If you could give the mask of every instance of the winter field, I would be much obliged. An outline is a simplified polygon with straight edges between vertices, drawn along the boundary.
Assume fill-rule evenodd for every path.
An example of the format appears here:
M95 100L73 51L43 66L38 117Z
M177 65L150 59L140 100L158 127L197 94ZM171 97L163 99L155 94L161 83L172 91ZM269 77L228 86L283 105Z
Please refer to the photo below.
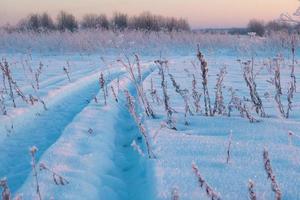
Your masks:
M261 200L277 199L292 200L300 199L300 120L299 47L299 37L282 33L265 37L242 36L196 33L144 33L132 31L119 32L105 31L81 31L73 33L10 33L0 32L1 79L0 84L0 171L2 199L39 199L142 200L176 200L213 199L238 200L242 199Z

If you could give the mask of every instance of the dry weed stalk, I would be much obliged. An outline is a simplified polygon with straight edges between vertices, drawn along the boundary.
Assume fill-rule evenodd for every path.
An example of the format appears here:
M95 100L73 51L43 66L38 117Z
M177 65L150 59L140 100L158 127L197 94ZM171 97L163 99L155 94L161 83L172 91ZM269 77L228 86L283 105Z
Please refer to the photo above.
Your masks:
M107 90L105 89L106 85L105 87L106 83L106 81L105 81L103 73L101 73L100 76L99 81L100 89L102 89L103 93L104 100L104 104L107 105L107 98L106 100L107 97L107 93L106 95Z
M275 86L275 92L276 90L275 97L275 101L277 105L277 109L278 109L281 115L281 117L286 118L288 118L290 114L290 111L292 111L293 104L293 100L292 102L295 92L296 94L296 78L294 73L295 67L295 58L293 58L293 61L291 75L291 79L289 83L289 87L287 93L287 108L285 112L284 106L282 102L281 97L283 95L282 91L281 80L280 66L280 62L282 59L281 57L277 57L273 59L273 62L275 66L274 69L274 78L269 81L267 82L269 82Z
M189 124L187 120L187 115L189 114L190 116L193 115L193 114L190 108L189 103L189 93L188 89L181 89L179 84L176 81L172 74L169 74L169 76L172 82L172 84L175 89L176 93L177 93L181 96L184 101L185 107L185 125L188 125Z
M66 74L69 81L70 83L71 81L69 73L69 70L65 67L63 67L63 70Z
M254 64L254 59L251 60L253 61L242 62L239 60L240 64L241 63L243 71L243 76L248 88L249 88L250 98L251 96L251 101L253 104L255 108L256 113L262 117L266 117L262 101L257 91L257 86L255 81L255 77L253 72Z
M254 190L254 182L251 180L249 180L248 185L249 199L252 200L256 200L257 199L256 194Z
M215 89L216 89L215 94L215 100L213 112L213 115L217 114L220 115L226 114L226 108L224 104L224 99L222 90L224 87L223 83L226 72L227 74L226 67L222 67L224 68L221 68L219 74L217 74L217 81Z
M37 89L39 90L40 86L39 84L40 80L40 76L42 72L43 64L40 62L39 66L35 72L34 75Z
M296 61L295 57L296 57L295 47L296 43L296 38L294 34L291 39L291 44L292 60L292 66L291 66L292 68L290 76L291 76L291 88L295 89L294 90L293 92L296 92L296 82L295 69Z
M5 103L4 92L3 90L0 90L0 110L3 115L7 115L7 111Z
M281 200L282 193L277 182L271 166L271 163L269 158L269 154L266 148L265 147L263 154L264 167L267 174L267 178L271 180L271 185L272 189L275 194L275 199L277 200Z
M40 187L38 177L36 162L35 158L35 154L36 154L38 150L37 147L34 146L30 148L30 153L32 161L31 163L33 171L33 176L35 177L36 187L36 192L39 200L42 200L40 189Z
M118 99L115 91L113 86L111 86L112 93L116 102L118 102Z
M179 192L177 188L173 188L171 194L171 200L179 200L180 199L179 196Z
M26 103L28 103L28 99L26 97L20 89L18 85L17 86L17 82L13 79L12 74L8 63L5 59L2 64L2 62L0 62L0 67L2 72L3 78L3 80L4 90L7 95L7 91L5 82L7 81L9 86L9 95L11 100L12 100L14 108L16 108L15 98L15 93L20 97ZM14 94L14 90L15 92Z
M201 46L197 45L197 57L200 62L201 74L202 78L203 92L205 107L205 115L207 116L211 116L213 115L211 107L211 105L208 88L208 65L203 55L200 51L200 47Z
M142 77L142 73L139 56L135 55L135 61L137 66L138 78L136 78L136 76L134 72L134 67L135 65L131 63L130 59L126 56L127 63L126 63L121 59L118 60L125 68L129 74L131 79L132 80L134 84L138 95L138 99L140 104L144 110L144 111L148 117L156 118L155 117L152 107L147 98L146 92L145 94L144 90Z
M195 112L197 113L201 113L201 107L200 103L201 97L201 92L200 94L197 90L197 84L194 73L193 75L192 86L192 96L194 101L193 101L195 108Z
M156 157L152 150L150 142L147 131L142 122L141 116L140 118L137 113L136 113L134 101L134 97L130 95L130 93L126 90L124 91L127 102L127 104L129 112L133 118L139 129L139 131L143 137L146 145L148 156L151 160L151 158L156 158Z
M2 189L2 193L1 197L2 195L2 200L11 200L11 195L7 182L7 178L2 178L0 181L0 186Z
M9 95L13 103L13 106L16 107L15 99L13 91L13 81L10 69L9 70L9 65L7 61L5 59L2 65L2 62L0 62L0 66L2 71L3 77L3 81L5 82L6 78L9 86ZM6 89L5 83L4 86Z
M160 105L161 101L162 101L159 97L157 93L157 91L154 87L153 80L151 77L150 86L150 92L152 99L153 104L155 102L158 104L156 105Z
M51 173L52 175L53 180L56 185L62 185L62 186L70 183L69 182L69 181L57 173L55 172L51 169L47 167L44 163L40 163L39 166L40 171L44 171L43 170Z
M165 69L167 65L168 61L164 60L156 60L155 63L158 67L159 69L159 73L161 76L161 85L163 93L163 99L165 110L167 113L167 124L170 129L177 130L175 126L175 124L173 118L173 111L174 111L171 107L169 102L170 98L168 95L167 90L167 86L165 76Z
M228 164L231 158L231 152L232 138L232 131L231 129L228 141L227 152L226 150L227 155L226 162Z
M277 105L277 107L282 117L287 118L287 116L284 110L284 107L281 101L282 91L281 83L280 72L280 58L275 58L273 61L275 62L274 75L274 80L271 82L274 84L276 92L275 97L275 101Z
M229 91L231 95L231 99L228 105L228 116L230 116L233 109L234 108L238 110L240 114L241 117L246 118L252 123L254 122L258 122L251 114L245 103L237 96L236 96L235 92L233 88L229 88Z
M288 133L289 146L290 145L292 145L292 138L294 137L300 139L300 136L289 130Z
M206 192L207 196L212 200L221 200L221 198L214 190L211 186L210 187L204 178L203 178L199 170L197 165L194 163L192 163L192 169L194 173L198 180L198 182L201 188L203 188Z

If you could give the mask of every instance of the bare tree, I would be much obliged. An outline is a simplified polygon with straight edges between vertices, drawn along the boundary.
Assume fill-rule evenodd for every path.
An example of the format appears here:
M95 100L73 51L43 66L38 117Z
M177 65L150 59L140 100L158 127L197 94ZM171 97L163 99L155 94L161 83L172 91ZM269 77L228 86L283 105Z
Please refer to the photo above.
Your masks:
M109 29L109 22L106 16L107 15L102 14L100 15L92 14L88 14L84 16L81 22L81 27L85 29Z
M58 30L63 31L69 30L69 31L73 32L78 29L78 23L75 18L74 15L68 13L64 11L62 11L58 14L57 19L57 26Z

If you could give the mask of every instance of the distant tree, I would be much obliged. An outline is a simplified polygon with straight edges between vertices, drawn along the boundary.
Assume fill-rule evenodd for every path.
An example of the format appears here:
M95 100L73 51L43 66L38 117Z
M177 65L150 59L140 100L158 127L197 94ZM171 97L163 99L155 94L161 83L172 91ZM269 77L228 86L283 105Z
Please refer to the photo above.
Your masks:
M72 32L76 31L78 28L78 23L73 15L65 12L66 11L62 11L58 14L57 19L57 29L61 31L65 31L68 30Z
M155 16L148 12L144 12L138 16L132 17L130 21L130 28L132 28L138 30L156 31L159 31L160 27L159 26L159 17Z
M114 29L123 30L127 28L128 26L128 16L126 14L120 13L115 13L112 19L112 25Z
M55 29L55 26L53 21L51 17L51 16L46 13L43 13L43 14L39 16L40 26L42 28L46 30L51 30Z
M108 29L109 27L109 22L106 16L107 15L104 15L88 14L84 16L81 22L81 27L85 29Z
M189 31L191 30L189 23L187 22L188 21L182 18L181 18L179 19L178 19L176 23L177 25L176 30L177 28L177 32L178 31L182 30Z
M38 14L31 14L30 16L29 14L27 28L31 30L35 30L36 31L38 30L40 26L40 22Z
M285 22L277 21L273 20L273 21L268 22L265 27L266 31L273 32L282 31L291 32L293 30L293 26Z
M27 18L23 19L20 20L18 24L18 29L21 30L30 30L38 32L48 30L53 30L55 27L52 18L46 13L42 13L44 14L30 14Z
M80 22L80 28L85 29L107 29L111 28L114 30L118 30L131 29L149 31L190 31L190 27L188 21L184 19L180 18L169 17L165 17L158 15L154 15L149 12L144 12L137 16L131 17L129 18L126 14L120 13L115 13L110 21L105 15L89 14L85 15ZM46 13L40 14L32 14L25 18L20 20L15 30L31 30L39 32L43 31L54 30L64 31L68 30L72 32L77 30L79 27L78 23L73 15L68 13L62 10L57 17L56 23L54 23L50 15Z
M263 36L265 33L265 28L264 23L258 20L252 19L254 20L250 20L250 23L249 21L247 28L249 33L250 32L254 32L259 36Z

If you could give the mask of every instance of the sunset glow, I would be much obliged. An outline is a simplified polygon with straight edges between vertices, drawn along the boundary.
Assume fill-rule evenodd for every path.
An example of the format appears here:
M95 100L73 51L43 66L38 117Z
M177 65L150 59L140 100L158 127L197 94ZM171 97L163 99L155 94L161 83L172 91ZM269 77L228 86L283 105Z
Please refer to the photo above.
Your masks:
M127 13L130 15L138 14L144 11L149 11L153 13L168 16L182 17L189 20L193 28L222 27L238 27L245 26L250 19L255 18L266 21L277 18L281 13L286 12L292 13L299 5L298 0L162 0L78 0L45 0L41 1L33 0L0 0L0 11L1 13L0 24L4 24L8 22L12 24L17 22L21 18L33 12L41 12L45 11L54 16L61 10L65 10L71 12L79 18L86 13L104 13L110 16L113 12L118 11Z

